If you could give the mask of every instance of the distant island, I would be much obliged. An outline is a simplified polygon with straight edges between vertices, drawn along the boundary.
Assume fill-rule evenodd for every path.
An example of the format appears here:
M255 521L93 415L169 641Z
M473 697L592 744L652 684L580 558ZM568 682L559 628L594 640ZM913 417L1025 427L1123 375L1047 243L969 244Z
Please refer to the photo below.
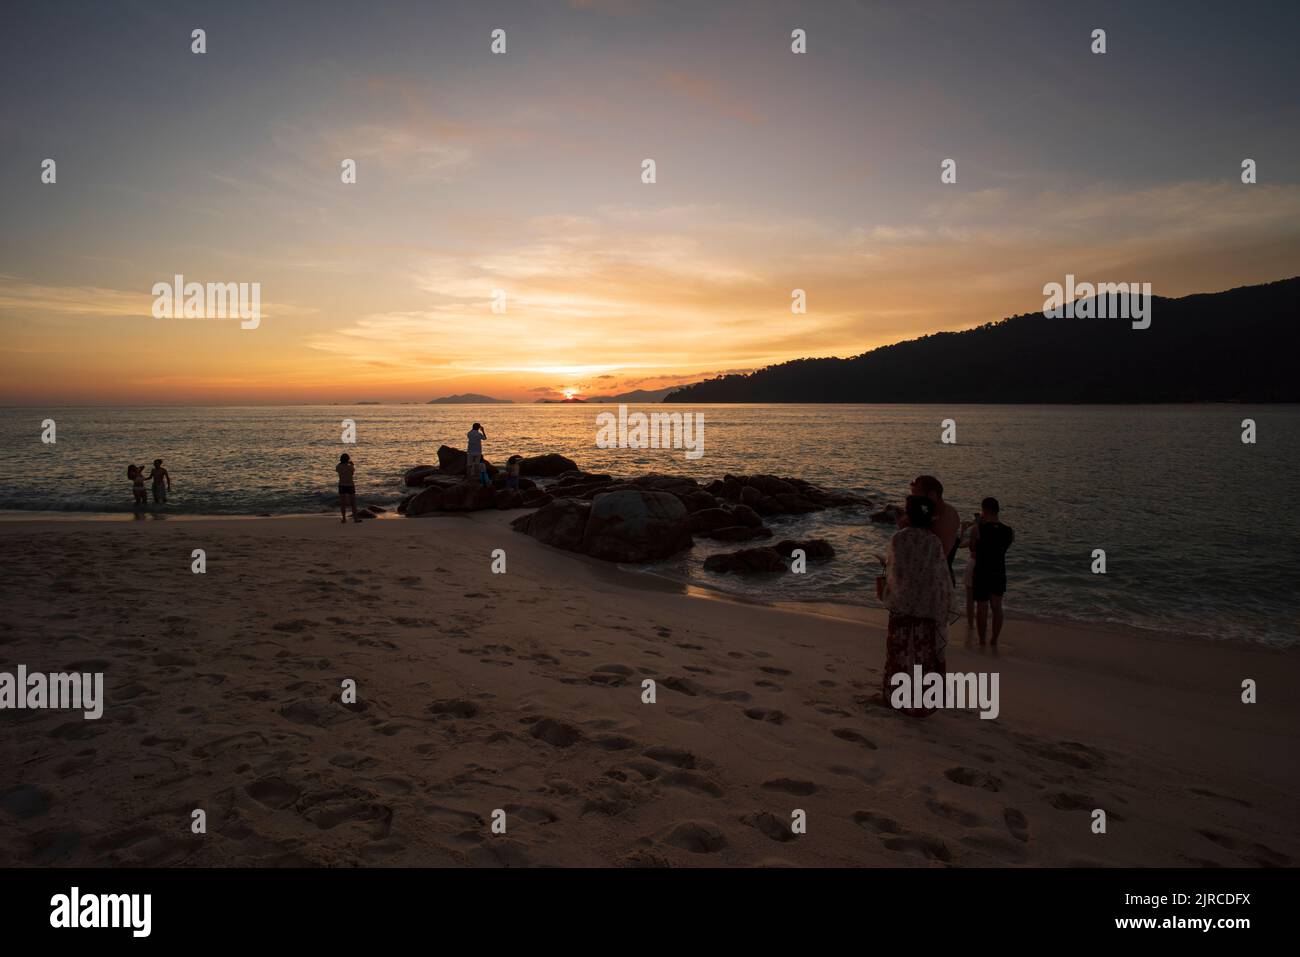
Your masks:
M1297 323L1300 319L1300 276L1275 282L1177 298L1152 297L1149 329L1133 329L1127 319L1045 318L1041 312L1016 316L961 332L938 333L876 349L851 358L814 358L793 360L747 374L721 376L673 391L663 401L698 403L1032 403L1300 402L1300 376L1296 372Z
M649 404L663 402L667 396L684 387L676 385L665 388L654 390L636 390L611 396L602 396L588 397L584 400L588 403L607 404L621 403L628 404Z
M483 395L471 393L447 396L429 400L427 404L511 404L509 400L499 399Z

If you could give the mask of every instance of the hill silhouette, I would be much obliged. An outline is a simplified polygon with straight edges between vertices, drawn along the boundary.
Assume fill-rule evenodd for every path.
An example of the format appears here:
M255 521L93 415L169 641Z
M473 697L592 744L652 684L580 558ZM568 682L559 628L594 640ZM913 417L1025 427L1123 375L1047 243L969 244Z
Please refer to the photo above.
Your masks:
M1265 284L1179 298L1152 297L1151 328L1137 330L1125 319L1045 318L1041 312L1016 316L961 332L938 333L876 349L851 358L796 359L743 375L725 375L682 388L666 397L664 402L773 403L1132 403L1216 401L1300 402L1297 346L1300 342L1300 276Z

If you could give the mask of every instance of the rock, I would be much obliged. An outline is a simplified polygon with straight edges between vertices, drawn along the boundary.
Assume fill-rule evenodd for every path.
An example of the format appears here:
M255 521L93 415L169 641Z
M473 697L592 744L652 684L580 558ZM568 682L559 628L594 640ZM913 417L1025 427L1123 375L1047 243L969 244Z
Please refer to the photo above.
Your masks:
M441 511L472 511L496 507L495 489L477 484L460 483L442 491L439 507Z
M778 493L771 497L785 514L799 514L822 510L824 506L816 503L804 495L796 492Z
M731 514L738 524L754 527L759 527L763 525L761 516L753 509L745 504L738 504L727 505L726 510Z
M425 476L435 474L439 471L439 466L427 465L419 465L407 471L404 476L404 484L409 487L418 487L423 485Z
M775 549L768 547L761 547L741 550L731 553L721 553L709 556L703 564L706 570L724 573L733 572L744 574L781 571L785 570L785 565L781 557Z
M896 523L903 512L896 505L889 504L868 516L872 522L883 523Z
M557 476L567 471L577 471L578 467L574 461L557 453L548 453L542 455L524 458L520 464L521 475L548 477Z
M577 485L599 484L603 483L607 484L614 481L611 475L588 473L577 469L562 472L557 478L556 485L560 487L567 487Z
M716 497L703 489L697 489L679 497L690 514L707 509L716 508L719 504Z
M685 507L673 494L660 491L626 490L599 494L594 498L583 538L582 549L586 554L609 561L626 562L646 562L665 558L693 545Z
M529 535L544 544L571 551L582 551L584 533L593 504L582 499L558 498L543 506L537 511L514 520L511 524L514 529Z
M719 508L708 508L690 514L690 529L695 532L706 532L713 529L731 526L738 524L737 520L730 511Z
M444 473L463 477L466 472L468 452L443 445L438 448L439 469ZM490 477L495 477L499 470L489 462L488 471Z
M703 532L701 537L722 541L747 541L759 538L770 538L774 533L767 527L728 526Z
M523 507L531 508L544 506L550 504L555 498L549 493L539 488L533 488L523 492Z
M398 510L408 517L415 517L439 510L444 488L434 486L426 488L422 491L404 500Z
M366 510L371 512L374 514L383 514L387 512L387 508L374 504L366 506Z
M503 510L524 507L523 502L523 494L520 490L507 489L503 488L495 490L494 497L496 507Z
M836 553L830 543L823 539L813 539L804 541L783 540L775 546L775 550L785 558L790 558L794 549L802 549L808 559L826 559L833 558Z
M740 502L750 508L764 497L763 493L757 488L751 485L746 485L741 488L740 493Z

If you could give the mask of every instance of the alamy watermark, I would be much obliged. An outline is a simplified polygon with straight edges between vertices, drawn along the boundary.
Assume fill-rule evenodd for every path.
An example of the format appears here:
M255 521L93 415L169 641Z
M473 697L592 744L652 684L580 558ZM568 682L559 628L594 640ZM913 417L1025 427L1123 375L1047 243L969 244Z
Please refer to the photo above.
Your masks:
M920 664L913 666L913 673L898 672L890 676L891 693L890 704L894 709L959 709L978 708L982 720L994 720L1000 715L999 673L973 672L924 672Z
M633 449L685 449L685 459L696 460L702 457L704 450L704 413L660 412L646 413L638 411L629 414L627 405L619 404L617 417L613 412L600 412L596 418L597 429L596 447L602 449L618 448Z
M154 300L152 313L155 318L231 319L239 317L241 329L256 329L260 324L261 291L259 282L241 282L213 283L185 282L182 274L175 274L172 283L162 282L155 283L151 290Z
M1116 318L1131 319L1133 329L1147 329L1151 323L1151 283L1076 283L1074 274L1067 274L1065 285L1051 281L1044 286L1042 292L1047 298L1043 305L1044 318Z
M18 665L15 673L0 671L0 710L50 709L65 710L82 710L84 719L97 720L103 715L103 672L89 673L29 673L26 665Z

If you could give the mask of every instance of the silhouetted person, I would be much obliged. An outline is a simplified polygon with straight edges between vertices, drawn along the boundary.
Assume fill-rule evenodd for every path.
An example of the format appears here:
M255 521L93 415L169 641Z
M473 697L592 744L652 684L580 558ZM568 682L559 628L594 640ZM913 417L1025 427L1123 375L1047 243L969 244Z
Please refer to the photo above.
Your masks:
M354 522L359 522L357 516L354 477L355 467L347 453L342 453L336 469L339 479L338 492L339 490L340 509L343 524L347 522L347 508L351 508Z
M481 472L480 464L482 460L482 443L486 436L486 432L480 423L475 422L467 435L467 460L466 471L467 481L472 483L478 480Z
M981 520L973 530L971 550L976 559L973 577L977 627L980 645L985 645L988 606L992 603L993 617L991 644L997 645L1003 622L1002 599L1006 589L1005 554L1015 539L1013 530L999 521L1000 507L997 498L987 497L981 503Z
M153 463L153 469L148 477L152 480L152 492L154 504L166 504L167 496L170 491L170 475L163 465L163 459L155 459Z

